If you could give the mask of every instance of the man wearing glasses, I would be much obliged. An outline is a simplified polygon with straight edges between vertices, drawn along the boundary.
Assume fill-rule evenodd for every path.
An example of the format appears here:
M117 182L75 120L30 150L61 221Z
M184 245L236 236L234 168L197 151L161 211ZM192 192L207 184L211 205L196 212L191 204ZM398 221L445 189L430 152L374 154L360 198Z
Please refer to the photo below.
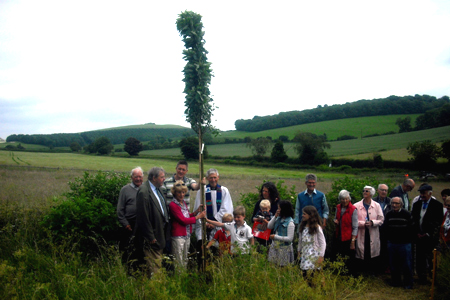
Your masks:
M439 239L439 230L443 217L443 205L437 200L432 198L432 187L427 184L419 187L420 199L413 205L412 214L414 233L414 237L416 245L416 270L419 277L419 283L425 284L428 283L427 276L431 272L432 264L432 251L437 246Z
M415 181L409 178L405 178L405 179L402 184L393 189L389 196L391 199L395 197L399 197L402 199L403 203L403 208L407 210L411 210L409 208L409 200L408 195L407 193L413 190L415 186Z
M400 197L394 197L391 201L391 210L386 213L385 220L383 225L386 230L387 246L389 257L389 261L391 272L391 284L394 286L403 286L407 289L411 289L413 285L412 248L411 250L412 236L412 221L410 212L402 208L403 202ZM402 280L402 274L403 276L403 283Z

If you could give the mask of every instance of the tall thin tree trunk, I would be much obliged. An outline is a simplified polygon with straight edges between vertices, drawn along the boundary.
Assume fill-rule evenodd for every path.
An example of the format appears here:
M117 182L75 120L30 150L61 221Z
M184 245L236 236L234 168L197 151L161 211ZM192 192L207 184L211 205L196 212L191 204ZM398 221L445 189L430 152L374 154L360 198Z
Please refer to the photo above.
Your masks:
M206 245L208 241L207 242L206 227L206 220L204 217L201 221L202 227L202 249L201 247L202 255L202 261L201 263L202 271L205 271L206 267ZM203 163L203 153L202 132L200 127L198 137L199 135L199 168L200 180L201 182L202 181L204 172ZM205 186L200 182L200 184L201 202L203 205L203 210L207 209L206 208L205 191L204 193Z

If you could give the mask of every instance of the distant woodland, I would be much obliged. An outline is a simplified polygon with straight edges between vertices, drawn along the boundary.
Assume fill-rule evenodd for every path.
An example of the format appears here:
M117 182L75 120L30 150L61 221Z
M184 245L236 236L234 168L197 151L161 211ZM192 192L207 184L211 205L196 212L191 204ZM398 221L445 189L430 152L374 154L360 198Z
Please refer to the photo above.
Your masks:
M354 102L341 105L323 106L320 105L314 109L299 111L282 112L278 114L269 116L256 116L252 119L245 120L241 119L235 122L235 126L236 130L241 131L254 132L291 126L317 122L357 117L400 114L411 114L424 113L431 110L440 108L446 104L450 104L450 100L448 96L444 96L438 99L436 97L427 95L416 95L414 96L403 96L405 97L391 96L385 98L369 100L361 100ZM438 127L431 124L427 125L423 122L425 126ZM415 128L418 130L427 128ZM447 113L447 120L449 115Z
M391 96L386 98L369 100L362 100L341 105L324 106L320 105L314 109L299 111L282 112L276 115L260 117L256 116L250 120L238 120L234 123L237 131L254 132L291 126L324 121L358 117L406 114L423 114L416 118L415 125L411 124L410 130L421 130L450 125L450 99L447 95L440 98L426 95L403 96ZM189 128L167 128L162 125L155 128L119 128L91 131L79 133L37 134L32 135L20 134L14 134L7 137L6 141L42 145L50 147L68 147L72 143L77 143L82 147L91 143L100 137L107 137L112 144L123 144L130 136L142 141L156 141L162 138L166 141L170 142L178 140L184 137L195 135L194 131ZM213 139L209 138L206 144L214 144Z

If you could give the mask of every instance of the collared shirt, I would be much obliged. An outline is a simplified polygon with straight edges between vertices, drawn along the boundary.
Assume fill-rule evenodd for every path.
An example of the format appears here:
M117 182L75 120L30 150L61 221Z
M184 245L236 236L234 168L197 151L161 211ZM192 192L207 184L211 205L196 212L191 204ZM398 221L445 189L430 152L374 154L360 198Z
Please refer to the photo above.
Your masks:
M154 194L157 198L159 201L160 206L164 216L166 213L165 209L163 207L163 202L165 203L164 199L161 200L162 195L161 194L158 188L157 188L153 185L151 181L149 181L150 185L151 188Z

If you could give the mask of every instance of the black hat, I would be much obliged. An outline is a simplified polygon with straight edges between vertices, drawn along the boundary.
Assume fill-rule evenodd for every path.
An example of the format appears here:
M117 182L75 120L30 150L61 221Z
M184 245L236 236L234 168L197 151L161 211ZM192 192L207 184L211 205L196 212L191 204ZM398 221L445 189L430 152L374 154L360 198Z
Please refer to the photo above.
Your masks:
M423 191L432 191L432 186L431 186L427 184L424 185L419 187L418 191L420 192Z

